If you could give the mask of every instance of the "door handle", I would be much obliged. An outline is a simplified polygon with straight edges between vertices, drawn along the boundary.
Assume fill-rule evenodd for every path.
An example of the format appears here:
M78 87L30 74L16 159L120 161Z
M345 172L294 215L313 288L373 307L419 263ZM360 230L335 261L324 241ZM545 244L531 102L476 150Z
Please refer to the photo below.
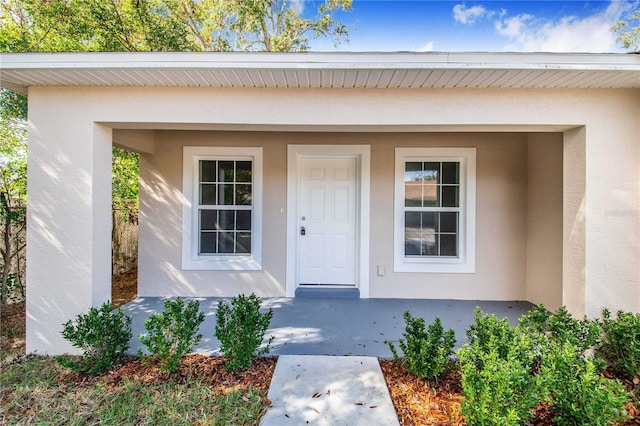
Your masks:
M304 236L306 234L306 230L304 226L303 225L300 229L300 235Z

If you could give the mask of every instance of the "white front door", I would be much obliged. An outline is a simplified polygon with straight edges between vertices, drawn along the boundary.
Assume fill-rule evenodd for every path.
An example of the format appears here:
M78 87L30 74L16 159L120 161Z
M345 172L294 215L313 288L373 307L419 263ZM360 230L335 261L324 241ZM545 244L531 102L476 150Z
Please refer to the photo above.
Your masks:
M300 161L298 228L299 247L298 260L298 284L356 286L357 256L356 257L357 229L357 158L303 157Z

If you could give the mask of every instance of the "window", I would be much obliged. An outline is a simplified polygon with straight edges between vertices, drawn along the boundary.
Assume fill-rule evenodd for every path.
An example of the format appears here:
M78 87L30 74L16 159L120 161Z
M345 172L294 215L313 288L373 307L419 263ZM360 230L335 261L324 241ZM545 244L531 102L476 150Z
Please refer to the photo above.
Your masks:
M183 269L252 270L260 269L261 249L261 198L262 148L185 147L183 151L183 192L185 199L183 214Z
M475 148L396 148L395 196L395 237L394 270L398 272L475 272Z

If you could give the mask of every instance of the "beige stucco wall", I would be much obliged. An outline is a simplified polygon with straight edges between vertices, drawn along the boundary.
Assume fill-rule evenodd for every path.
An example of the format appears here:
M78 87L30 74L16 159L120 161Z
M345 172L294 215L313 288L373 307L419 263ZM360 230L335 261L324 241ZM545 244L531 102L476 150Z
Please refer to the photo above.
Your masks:
M370 251L370 297L399 298L431 298L505 300L526 300L526 207L527 135L505 133L320 133L167 131L157 131L154 155L144 155L141 167L142 194L141 199L139 291L142 296L188 295L193 296L229 296L253 291L262 296L285 296L286 262L294 260L286 258L286 168L288 144L363 144L371 146L371 207ZM408 147L477 147L477 257L475 274L429 274L393 272L393 226L394 150L395 146ZM264 150L264 194L263 271L241 273L224 271L183 271L181 267L181 226L182 146L262 146ZM378 265L385 266L385 276L377 276Z
M547 309L556 310L563 304L562 297L563 287L562 282L563 248L563 136L558 133L532 133L528 135L527 146L526 253L526 299L534 304L543 303Z
M110 143L113 129L193 129L340 132L474 132L561 132L563 136L563 228L562 301L576 314L598 315L601 307L640 311L640 190L639 186L640 90L543 90L445 89L436 90L330 89L301 90L295 89L125 88L79 88L34 87L29 90L29 183L27 301L27 350L53 354L72 349L60 336L61 323L107 299L109 291L109 188ZM505 143L491 152L478 153L478 164L503 193L516 195L512 200L493 193L480 194L516 212L506 224L488 221L486 230L478 228L478 238L500 227L515 230L517 235L527 229L526 196L517 193L526 183L526 171L513 181L503 180L516 172L514 163L499 171L490 167L504 155L527 168L527 144ZM393 284L401 295L413 288L417 297L444 297L448 287L456 295L464 286L469 297L494 298L490 295L459 281L441 287L411 276L398 285L388 267L385 277L371 276L371 296L385 297ZM524 256L514 256L521 263L493 279L495 294L500 289L526 298ZM177 195L165 176L157 176L148 183L155 201ZM524 254L528 247L521 237L509 237L507 245L498 247L498 256L509 256L507 246ZM388 194L392 189L383 169L372 183L372 193ZM385 154L395 143L372 145L372 168L379 166ZM268 285L280 292L283 271L271 261L264 259L274 277ZM371 251L371 268L389 259L391 247ZM488 274L484 269L499 262L478 251L478 274ZM284 145L265 154L266 167L283 158ZM265 217L274 214L266 209L281 206L281 199L266 200ZM377 213L371 216L372 230L383 221ZM350 137L350 144L371 136L366 134ZM167 232L164 244L176 243ZM270 181L284 181L282 171ZM165 229L150 229L146 232L165 233ZM372 237L372 246L379 247L376 238ZM281 232L275 227L264 232ZM153 151L145 142L145 151ZM161 161L181 161L167 158Z

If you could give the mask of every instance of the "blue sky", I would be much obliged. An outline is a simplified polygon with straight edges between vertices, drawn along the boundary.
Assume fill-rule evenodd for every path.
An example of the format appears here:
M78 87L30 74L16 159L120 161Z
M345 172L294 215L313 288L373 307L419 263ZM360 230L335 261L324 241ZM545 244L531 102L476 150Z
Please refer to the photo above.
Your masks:
M336 18L345 24L349 31L349 42L343 42L337 47L338 51L483 51L498 52L502 51L521 52L623 52L616 42L616 35L609 30L618 19L625 18L632 9L640 7L640 0L601 0L597 1L569 0L507 1L490 0L478 1L404 0L354 0L352 12L336 14ZM336 51L330 40L322 39L311 42L311 51ZM315 12L314 1L292 0L305 16Z

